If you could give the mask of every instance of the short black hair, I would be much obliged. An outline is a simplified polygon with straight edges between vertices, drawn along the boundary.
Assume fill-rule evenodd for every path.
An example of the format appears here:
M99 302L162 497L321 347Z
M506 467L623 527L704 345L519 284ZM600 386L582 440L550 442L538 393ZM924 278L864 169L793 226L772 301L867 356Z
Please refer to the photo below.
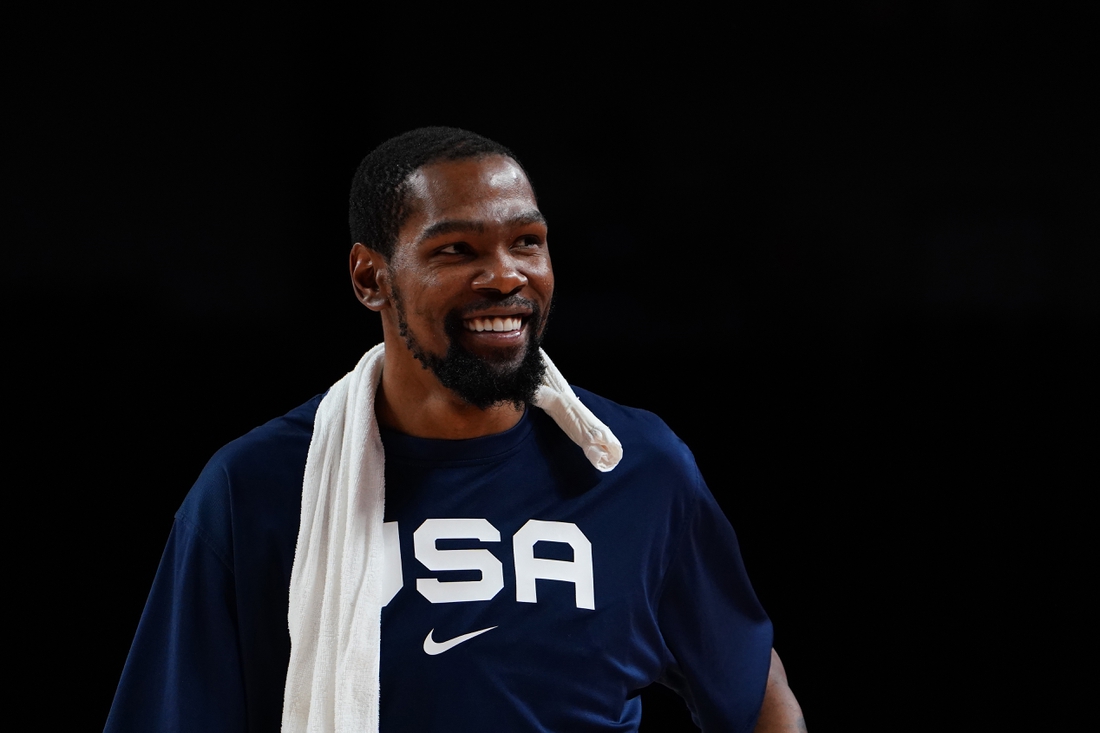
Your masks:
M415 170L430 163L498 155L509 157L524 169L515 154L501 144L466 130L448 127L424 127L409 131L382 143L363 159L352 181L349 204L349 224L352 243L360 243L380 253L387 261L393 256L400 228L411 213L406 205L407 179Z

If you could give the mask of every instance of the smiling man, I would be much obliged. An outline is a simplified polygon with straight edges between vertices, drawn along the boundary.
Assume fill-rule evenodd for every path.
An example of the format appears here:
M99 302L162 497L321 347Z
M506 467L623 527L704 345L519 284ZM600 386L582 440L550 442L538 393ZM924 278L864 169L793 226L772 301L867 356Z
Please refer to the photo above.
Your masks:
M352 184L350 273L356 297L382 318L384 341L326 393L224 447L209 463L179 511L108 720L109 731L632 731L640 724L639 690L658 680L680 693L704 731L793 731L805 728L772 643L771 627L746 578L733 530L706 488L689 451L657 417L571 388L540 348L555 288L546 225L525 171L510 151L483 137L451 128L422 128L385 142L363 160Z
M368 247L363 241L382 242L356 204L368 196L353 193L352 226L361 228L351 252L351 276L358 298L370 309L381 312L387 349L378 401L380 422L409 435L438 438L467 438L499 432L515 425L533 397L545 371L538 347L549 313L554 281L546 240L547 227L522 168L511 158L499 155L437 162L417 168L401 184L404 210L396 242ZM367 186L374 178L364 174L356 178L356 189Z

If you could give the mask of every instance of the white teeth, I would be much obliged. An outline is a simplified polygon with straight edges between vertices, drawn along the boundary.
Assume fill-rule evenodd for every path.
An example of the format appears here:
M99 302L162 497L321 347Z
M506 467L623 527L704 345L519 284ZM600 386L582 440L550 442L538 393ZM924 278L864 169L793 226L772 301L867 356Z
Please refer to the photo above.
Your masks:
M485 331L502 332L519 330L522 326L522 319L518 317L493 317L489 318L477 318L466 320L464 324L467 330L479 332Z

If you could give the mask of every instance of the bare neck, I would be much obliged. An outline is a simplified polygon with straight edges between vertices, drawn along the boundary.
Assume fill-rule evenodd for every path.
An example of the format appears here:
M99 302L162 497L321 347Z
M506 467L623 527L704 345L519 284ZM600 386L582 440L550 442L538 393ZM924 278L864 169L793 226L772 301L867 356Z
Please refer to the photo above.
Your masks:
M473 438L503 432L515 426L523 416L523 409L508 403L483 410L470 405L441 384L432 372L426 369L413 357L399 337L393 337L387 332L382 378L376 397L376 416L382 426L415 437L452 440Z

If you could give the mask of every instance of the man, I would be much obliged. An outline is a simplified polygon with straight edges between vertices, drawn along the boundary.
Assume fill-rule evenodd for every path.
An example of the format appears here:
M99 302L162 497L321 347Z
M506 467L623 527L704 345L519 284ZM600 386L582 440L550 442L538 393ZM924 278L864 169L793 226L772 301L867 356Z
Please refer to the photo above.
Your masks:
M591 731L635 731L641 715L638 691L658 679L679 692L706 731L800 730L802 718L771 644L771 628L746 578L732 530L703 483L688 449L655 417L570 388L539 348L554 292L546 225L524 170L510 151L478 135L450 128L424 128L389 140L366 157L354 179L351 198L351 279L358 300L382 317L384 341L327 393L224 447L210 462L179 511L108 720L107 730L176 730Z

